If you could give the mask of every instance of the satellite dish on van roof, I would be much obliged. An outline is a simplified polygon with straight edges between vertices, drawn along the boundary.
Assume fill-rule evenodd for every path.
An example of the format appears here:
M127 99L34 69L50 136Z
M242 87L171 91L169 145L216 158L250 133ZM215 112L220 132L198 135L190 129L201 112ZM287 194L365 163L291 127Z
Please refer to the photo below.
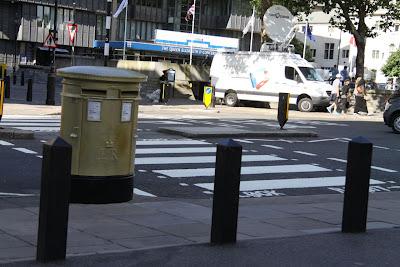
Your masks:
M278 43L283 43L287 41L288 37L293 30L294 25L294 18L290 11L286 7L279 5L274 5L268 9L264 15L263 20L264 25L269 38Z

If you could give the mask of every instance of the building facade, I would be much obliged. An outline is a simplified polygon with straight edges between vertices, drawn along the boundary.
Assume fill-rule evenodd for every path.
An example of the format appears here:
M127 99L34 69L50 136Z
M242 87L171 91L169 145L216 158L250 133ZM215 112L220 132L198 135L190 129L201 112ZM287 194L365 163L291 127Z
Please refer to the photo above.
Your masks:
M308 17L309 24L316 42L307 40L307 45L310 46L314 61L316 66L325 69L330 69L336 64L340 70L347 65L354 76L355 72L355 64L357 53L357 49L351 34L343 31L330 25L329 21L332 15L325 14L321 11L311 13ZM381 69L391 54L400 48L400 23L396 23L393 27L387 31L379 30L376 37L372 38L367 38L365 53L365 78L374 80L379 83L385 83L387 79L382 72ZM369 27L375 26L379 29L378 22L380 19L380 13L385 11L379 11L374 16L367 19L366 22ZM296 37L300 40L304 40L304 33L305 21L298 23L299 29Z
M35 63L37 50L41 48L49 33L53 28L54 18L57 12L58 48L68 52L71 48L67 25L72 22L78 25L77 34L75 40L75 54L80 55L89 55L101 57L101 51L93 49L94 40L104 40L106 33L105 25L106 21L106 0L58 0L58 9L55 13L55 0L0 0L0 63L6 63L10 65L22 63ZM127 40L136 41L151 42L154 38L154 29L160 29L187 32L191 32L192 22L185 19L188 10L193 3L193 0L129 0L127 31ZM249 19L251 11L248 1L240 0L198 0L196 6L195 29L196 33L238 38L241 39L240 46L242 50L248 50L250 39L249 34L242 39L242 31ZM124 23L125 11L120 16L112 19L111 40L119 41L124 39ZM114 13L122 0L112 0L112 12ZM260 38L256 34L255 41L255 49L260 48ZM260 20L256 24L255 33L260 32Z

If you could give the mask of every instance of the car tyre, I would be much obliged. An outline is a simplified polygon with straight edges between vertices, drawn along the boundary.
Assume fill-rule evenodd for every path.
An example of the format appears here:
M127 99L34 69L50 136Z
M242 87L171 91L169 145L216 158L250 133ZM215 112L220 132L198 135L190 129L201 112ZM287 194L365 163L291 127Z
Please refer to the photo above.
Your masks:
M400 134L400 113L396 113L398 114L394 115L393 121L393 125L392 127L393 131L397 134Z
M233 107L237 106L239 101L236 93L232 92L231 92L227 94L226 93L225 100L225 104L228 106Z
M311 99L309 98L303 98L301 99L300 99L297 105L299 110L299 111L304 112L310 112L312 111L314 107Z

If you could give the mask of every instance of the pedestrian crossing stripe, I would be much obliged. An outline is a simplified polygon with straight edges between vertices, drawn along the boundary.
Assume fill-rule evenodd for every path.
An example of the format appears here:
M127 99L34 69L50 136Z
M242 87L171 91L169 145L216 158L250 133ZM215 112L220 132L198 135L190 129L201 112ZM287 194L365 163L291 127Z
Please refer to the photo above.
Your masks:
M307 178L281 179L265 180L240 181L240 191L270 190L285 189L292 189L313 188L324 187L341 186L345 186L345 176L340 176L336 177L329 177ZM214 189L214 183L196 183L195 186L208 190L213 191ZM378 180L372 179L370 181L370 185L377 185L384 184L386 183Z
M295 165L283 165L261 166L257 166L241 167L241 175L269 174L284 173L290 173L313 172L328 172L332 170L309 164L297 164ZM195 169L179 169L157 170L153 170L153 172L159 174L173 178L180 178L203 177L209 177L215 175L215 168L197 168Z
M135 165L152 165L173 164L188 164L211 163L216 163L216 156L192 156L190 157L157 157L135 158ZM253 162L274 161L284 161L288 159L286 159L275 156L267 155L242 155L242 162Z

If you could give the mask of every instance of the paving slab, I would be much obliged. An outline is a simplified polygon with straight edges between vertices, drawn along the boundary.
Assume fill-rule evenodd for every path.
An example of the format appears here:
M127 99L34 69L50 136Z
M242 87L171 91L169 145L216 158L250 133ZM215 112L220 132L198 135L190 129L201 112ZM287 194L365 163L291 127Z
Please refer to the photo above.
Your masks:
M164 133L186 137L195 138L205 138L228 137L287 137L285 138L294 137L298 138L303 137L317 137L318 135L316 132L300 130L284 129L283 130L270 128L262 131L260 130L251 130L241 129L230 127L188 127L182 126L180 127L159 127L158 130L159 132Z

